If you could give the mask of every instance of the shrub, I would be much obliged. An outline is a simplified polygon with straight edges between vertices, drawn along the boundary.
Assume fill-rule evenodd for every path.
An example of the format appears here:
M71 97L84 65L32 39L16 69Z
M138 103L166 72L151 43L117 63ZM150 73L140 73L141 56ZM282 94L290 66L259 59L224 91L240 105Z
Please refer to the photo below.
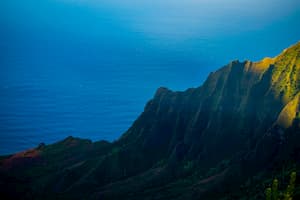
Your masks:
M288 185L286 189L286 190L279 194L278 187L279 183L277 179L274 179L272 184L272 188L268 187L265 191L266 200L292 200L293 198L295 188L296 176L296 172L292 172L290 175L290 180Z

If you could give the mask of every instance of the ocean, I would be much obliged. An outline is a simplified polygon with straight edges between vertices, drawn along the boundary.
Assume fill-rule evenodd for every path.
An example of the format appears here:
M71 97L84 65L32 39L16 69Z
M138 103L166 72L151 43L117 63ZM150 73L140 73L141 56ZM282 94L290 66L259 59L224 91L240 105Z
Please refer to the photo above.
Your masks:
M99 140L103 139L111 141L115 140L126 131L142 111L147 101L151 99L158 87L166 86L176 90L183 90L189 87L195 87L201 84L208 72L201 74L198 66L205 61L195 61L171 54L161 52L155 53L145 47L121 50L112 46L116 45L112 43L111 51L100 45L90 46L83 44L74 45L64 44L66 48L62 50L60 48L52 49L62 44L52 44L50 46L43 46L43 51L28 47L30 54L18 56L11 52L5 59L5 68L1 78L0 96L0 153L4 154L19 151L37 146L41 142L48 144L61 140L69 135L94 140ZM50 49L51 53L44 53Z
M5 2L6 11L1 12L0 54L0 154L8 154L35 147L42 142L49 144L61 140L70 135L95 141L100 140L114 141L129 128L142 111L147 101L151 99L158 87L164 86L174 90L183 90L201 85L209 73L227 64L230 60L241 59L259 60L266 56L275 56L282 50L300 39L299 7L280 18L280 12L268 17L264 16L255 20L249 17L230 21L226 24L222 19L209 18L203 21L203 16L183 14L183 18L178 14L157 14L158 21L148 21L156 14L155 9L164 8L160 5L148 8L152 12L146 15L138 9L139 5L133 10L110 4L108 8L97 8L80 4L72 5L58 1L43 0L36 4L31 0L25 6L15 0ZM291 30L291 24L298 28ZM236 16L225 15L230 19ZM188 26L185 22L194 22Z

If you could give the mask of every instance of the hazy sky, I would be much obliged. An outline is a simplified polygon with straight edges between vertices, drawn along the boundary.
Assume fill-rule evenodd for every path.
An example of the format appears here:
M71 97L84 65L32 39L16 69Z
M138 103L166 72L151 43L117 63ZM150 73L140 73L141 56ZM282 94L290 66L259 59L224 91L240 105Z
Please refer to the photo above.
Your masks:
M81 6L88 6L98 11L105 10L114 15L121 20L127 20L128 26L137 31L141 31L147 34L156 34L160 35L165 34L169 35L176 33L184 39L184 37L190 37L199 33L210 35L211 34L215 35L214 31L224 31L229 34L232 31L244 31L255 30L261 28L267 24L273 23L288 15L299 12L299 8L300 2L296 0L212 0L162 0L130 0L126 1L122 0L64 0L64 2ZM244 26L240 25L244 22Z
M175 40L179 42L195 38L206 38L220 37L220 34L225 35L233 35L251 31L258 31L285 20L291 20L291 25L290 29L298 29L290 31L299 33L299 23L292 26L296 19L299 21L300 5L300 1L296 0L183 0L94 0L28 0L24 1L16 0L5 0L0 2L1 8L1 23L3 28L35 30L66 33L70 36L82 35L92 37L100 37L106 34L112 35L117 34L121 31L125 35L129 32L139 34L144 37L159 37L165 40Z
M183 0L73 0L5 0L0 2L0 18L1 32L0 45L8 52L12 49L14 53L21 52L23 43L41 48L58 45L69 47L68 42L75 43L75 47L94 44L94 47L115 46L109 43L117 43L119 47L138 49L148 48L157 52L161 50L171 53L180 50L181 54L188 55L195 58L200 57L218 61L216 65L224 64L233 59L246 59L257 60L265 56L273 56L277 54L284 48L294 43L300 39L300 1L295 0ZM32 51L27 49L26 53Z

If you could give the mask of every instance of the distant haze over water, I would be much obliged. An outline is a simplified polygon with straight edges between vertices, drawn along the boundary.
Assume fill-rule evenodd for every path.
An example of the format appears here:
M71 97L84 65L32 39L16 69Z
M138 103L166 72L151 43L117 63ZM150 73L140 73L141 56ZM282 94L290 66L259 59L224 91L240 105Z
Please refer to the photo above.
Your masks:
M161 1L133 0L126 1L118 0L5 0L0 2L0 150L0 154L6 154L37 146L41 142L52 143L70 135L95 140L115 140L126 131L142 111L145 104L153 95L158 87L163 86L176 90L183 90L189 87L196 87L201 85L209 73L235 59L256 61L266 56L275 56L285 48L300 40L300 1L292 0L256 0L252 1L240 0L188 0L184 1L174 0Z

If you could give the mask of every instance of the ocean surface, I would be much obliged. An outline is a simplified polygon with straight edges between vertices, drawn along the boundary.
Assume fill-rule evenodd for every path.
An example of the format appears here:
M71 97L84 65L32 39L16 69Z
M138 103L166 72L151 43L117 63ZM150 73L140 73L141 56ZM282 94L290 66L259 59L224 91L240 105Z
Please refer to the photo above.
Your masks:
M7 77L2 77L0 91L0 133L0 153L9 153L36 146L41 142L50 143L60 140L70 135L95 140L105 139L111 141L116 139L127 129L143 110L145 104L152 97L159 86L168 86L172 88L182 90L188 87L199 85L207 73L199 74L198 63L176 57L167 59L166 57L154 58L150 55L138 55L134 52L102 52L99 46L99 55L93 55L97 59L90 58L90 53L84 58L75 57L81 53L72 52L75 56L49 59L43 58L32 63L32 58L28 60L28 57L15 59L15 56L5 65L10 67L6 71ZM190 67L187 71L184 66Z
M190 87L199 87L210 73L226 64L231 60L241 59L259 60L266 56L275 56L285 48L300 40L300 20L299 4L285 3L285 7L276 6L271 13L258 10L254 19L251 13L245 14L243 9L238 9L233 16L230 5L222 14L209 3L208 10L197 4L187 4L170 7L171 0L164 4L156 2L150 6L144 1L139 1L145 3L124 5L117 0L110 2L103 0L101 6L93 2L87 5L78 0L51 1L47 0L36 1L32 0L21 3L17 0L5 1L0 3L1 8L0 21L1 28L0 35L0 154L8 154L37 146L41 142L48 144L59 141L70 135L90 139L94 141L103 139L113 141L126 131L143 110L144 106L152 97L158 87L164 86L174 90L184 90ZM185 8L185 12L175 12L180 8ZM198 14L197 8L203 11ZM169 12L158 12L164 9Z

